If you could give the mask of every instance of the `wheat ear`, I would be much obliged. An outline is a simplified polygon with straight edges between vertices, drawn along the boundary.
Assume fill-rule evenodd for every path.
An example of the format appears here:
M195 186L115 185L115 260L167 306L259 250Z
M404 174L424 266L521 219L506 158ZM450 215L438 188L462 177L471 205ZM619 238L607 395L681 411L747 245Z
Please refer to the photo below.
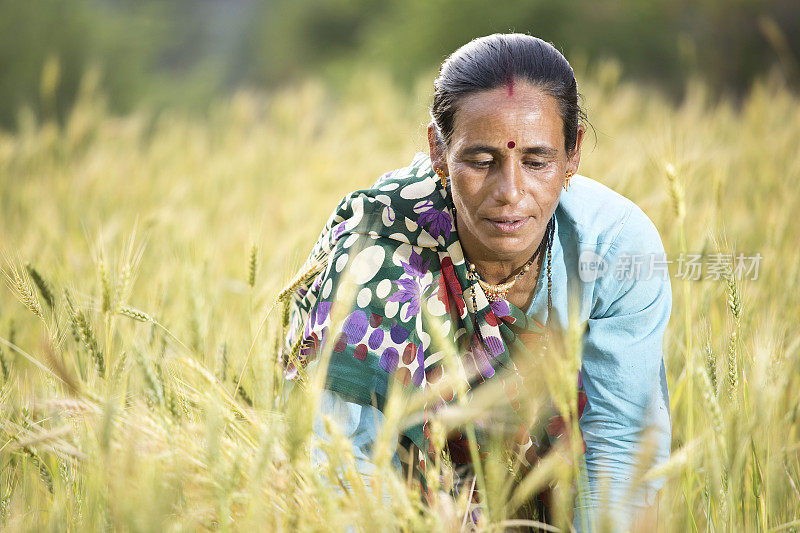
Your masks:
M246 369L259 336L270 315L277 305L282 302L295 292L300 287L306 284L318 274L324 267L326 263L319 261L311 261L306 267L301 269L292 279L288 285L283 289L279 293L264 316L255 334L234 391L233 396L235 398L239 389Z
M49 284L30 263L26 263L25 268L31 278L50 309L52 310L54 306L54 297Z
M43 320L43 314L41 306L37 297L32 288L29 277L26 271L17 267L17 263L6 255L5 260L8 269L3 271L4 276L11 291L15 293L28 310Z

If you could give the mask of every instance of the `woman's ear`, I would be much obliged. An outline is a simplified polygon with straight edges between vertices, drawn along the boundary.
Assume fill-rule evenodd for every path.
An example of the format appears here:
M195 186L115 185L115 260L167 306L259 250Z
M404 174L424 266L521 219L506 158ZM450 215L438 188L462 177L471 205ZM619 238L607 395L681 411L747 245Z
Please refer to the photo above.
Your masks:
M428 126L427 132L429 144L430 156L433 167L435 171L442 171L445 175L449 175L445 156L444 143L438 134L437 129L432 121Z
M585 132L585 128L582 124L578 124L575 146L569 155L568 167L573 173L577 173L580 161L581 153L581 148Z

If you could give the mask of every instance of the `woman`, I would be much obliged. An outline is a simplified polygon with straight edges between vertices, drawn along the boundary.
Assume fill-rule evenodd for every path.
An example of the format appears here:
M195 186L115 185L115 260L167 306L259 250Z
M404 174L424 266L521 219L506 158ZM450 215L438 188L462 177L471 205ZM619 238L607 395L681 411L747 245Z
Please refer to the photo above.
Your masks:
M523 460L533 465L559 433L557 419L546 417L533 424L525 423L525 381L517 370L531 346L547 346L550 333L583 327L582 360L578 382L580 428L584 442L588 491L576 500L575 527L583 531L602 510L624 527L636 508L649 504L660 485L656 481L630 499L628 490L644 429L655 444L654 460L665 461L670 449L670 414L661 343L671 311L671 289L666 269L656 274L654 264L663 261L663 247L656 227L634 203L592 179L577 175L584 132L575 78L568 61L551 45L530 35L498 34L476 39L457 50L442 64L435 88L428 135L430 154L418 154L408 167L384 174L372 187L344 197L313 249L292 304L287 373L290 379L333 342L322 411L335 414L345 434L352 439L361 472L368 476L370 443L375 439L390 385L395 382L409 391L429 389L443 377L443 352L436 340L444 336L459 348L458 360L470 389L501 379L522 425L514 440ZM338 288L346 277L357 285L353 307L348 307L342 334L329 339ZM427 423L406 430L403 435L421 450L432 451ZM454 463L469 462L463 439L451 435L447 444ZM428 415L454 401L452 390L444 390L441 400L426 411ZM607 483L611 495L605 500L600 488Z

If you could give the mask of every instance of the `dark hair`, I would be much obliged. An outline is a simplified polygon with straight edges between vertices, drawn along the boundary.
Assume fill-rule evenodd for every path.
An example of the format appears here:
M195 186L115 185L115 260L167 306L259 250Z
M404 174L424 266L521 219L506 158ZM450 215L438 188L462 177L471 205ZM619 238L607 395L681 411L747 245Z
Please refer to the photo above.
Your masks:
M460 98L469 94L492 89L519 79L526 80L557 99L563 124L566 150L571 151L576 145L578 122L586 118L578 100L577 85L572 67L561 53L551 44L530 35L516 33L512 34L495 34L475 39L456 50L441 65L438 76L434 83L435 88L431 113L434 123L442 140L448 145L453 133L455 112Z

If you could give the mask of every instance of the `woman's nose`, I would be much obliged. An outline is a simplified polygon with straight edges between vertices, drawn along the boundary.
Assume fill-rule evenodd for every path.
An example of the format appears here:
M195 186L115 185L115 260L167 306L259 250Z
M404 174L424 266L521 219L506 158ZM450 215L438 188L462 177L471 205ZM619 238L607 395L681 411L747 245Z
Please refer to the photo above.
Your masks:
M519 202L524 195L524 186L522 182L522 177L518 165L514 162L512 158L508 158L498 169L498 174L493 194L494 199L500 203L505 204L515 204Z

